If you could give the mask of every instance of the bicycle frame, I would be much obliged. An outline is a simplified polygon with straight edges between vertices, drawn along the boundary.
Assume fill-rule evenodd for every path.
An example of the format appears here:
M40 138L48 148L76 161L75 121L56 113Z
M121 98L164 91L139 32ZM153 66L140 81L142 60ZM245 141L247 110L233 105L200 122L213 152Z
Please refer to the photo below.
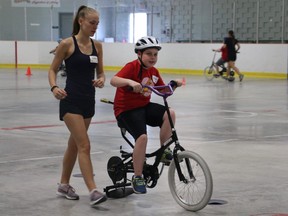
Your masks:
M173 90L171 86L172 85L160 86L147 86L145 85L142 87L150 89L153 92L159 96L163 97L164 105L166 110L170 125L172 134L168 140L164 142L163 146L161 148L154 152L150 154L146 154L146 157L151 157L156 156L156 159L153 165L154 166L158 166L160 162L160 159L165 149L167 148L174 143L175 143L175 145L173 151L173 160L174 158L176 168L179 178L180 181L185 181L185 178L181 170L178 159L177 154L178 151L185 151L185 149L180 145L179 141L173 121L171 115L167 100L167 98L173 94ZM157 90L160 89L166 89L164 88L169 88L169 92L165 92L163 93ZM190 177L192 177L193 173L191 168L192 167L187 164L189 168ZM187 160L186 163L189 163Z
M229 80L230 82L234 81L234 71L232 70L230 70L229 79L224 75L225 71L227 74L227 69L224 64L228 62L224 62L220 65L217 65L217 62L215 62L215 58L217 53L217 51L213 50L214 53L211 65L204 68L204 75L206 78L206 79L210 81L214 79L212 78L216 78L220 77L226 80ZM221 71L219 71L219 68L221 68Z
M214 53L213 59L210 67L213 68L211 67L216 67L215 56L216 58L217 51L213 51ZM218 65L219 67L226 70L226 68L224 64L227 62L223 62L225 63L221 65Z
M215 62L215 58L217 53L218 52L214 51L214 55L212 61L210 68L211 66L211 68L215 66L213 65L217 64Z

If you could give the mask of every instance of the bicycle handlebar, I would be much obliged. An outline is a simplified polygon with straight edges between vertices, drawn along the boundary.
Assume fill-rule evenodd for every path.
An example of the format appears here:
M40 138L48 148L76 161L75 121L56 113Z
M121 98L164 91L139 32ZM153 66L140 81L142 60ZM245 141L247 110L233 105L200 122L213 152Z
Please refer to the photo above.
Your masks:
M222 52L215 49L212 49L212 51L216 53L217 52ZM237 51L235 52L238 54L241 52Z
M110 99L102 98L101 97L100 101L105 103L114 104L114 102L109 100Z
M170 81L170 83L168 85L156 86L142 85L143 90L145 91L145 88L150 90L159 96L164 97L162 98L167 98L167 97L172 95L174 91L173 88L176 84L177 87L177 83L175 84L174 82L176 81ZM109 100L105 98L101 98L100 101L105 103L114 104L114 102ZM128 90L133 91L133 89L130 85ZM161 89L163 89L166 91L162 92L158 91ZM167 90L168 88L168 92Z
M169 81L171 82L167 85L156 86L144 85L140 84L142 85L142 92L148 91L147 90L147 89L151 90L151 91L159 96L167 98L167 97L172 95L174 91L173 92L173 87L178 85L177 84L177 83L174 82L176 81ZM128 91L133 91L133 87L132 86L128 86ZM160 89L164 89L167 90L163 92L159 91Z
M172 85L170 82L168 85L154 86L146 85L142 85L144 92L146 87L147 89L151 90L154 93L158 95L159 96L166 98L167 98L167 97L172 95L174 91L173 90ZM164 91L162 92L158 90L162 89L166 91Z

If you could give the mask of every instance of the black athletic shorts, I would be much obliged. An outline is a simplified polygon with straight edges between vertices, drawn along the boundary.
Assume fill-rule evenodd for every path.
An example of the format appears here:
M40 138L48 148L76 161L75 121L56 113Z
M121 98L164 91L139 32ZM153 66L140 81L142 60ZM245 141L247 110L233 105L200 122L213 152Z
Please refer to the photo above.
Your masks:
M165 106L155 103L150 103L144 107L139 108L121 113L117 118L118 124L120 127L124 127L133 137L136 141L138 139L137 138L143 134L147 134L147 130L146 125L148 125L154 127L161 127L163 122L163 117L166 110L165 111Z
M233 52L232 54L228 54L228 61L236 61L237 57L235 52L235 55Z
M63 118L66 113L78 114L83 116L84 119L93 117L95 113L95 100L73 100L62 99L64 100L60 100L60 102L59 109L60 109L59 113L59 117L62 122L63 120Z

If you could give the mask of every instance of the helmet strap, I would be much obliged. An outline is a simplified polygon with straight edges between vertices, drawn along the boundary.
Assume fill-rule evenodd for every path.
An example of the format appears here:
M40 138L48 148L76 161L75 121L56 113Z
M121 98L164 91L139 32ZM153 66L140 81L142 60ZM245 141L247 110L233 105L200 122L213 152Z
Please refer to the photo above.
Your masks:
M142 60L142 56L143 52L141 52L141 56L139 57L138 58L139 62L140 60L140 69L138 73L138 77L141 81L142 75L143 66L145 68L147 68L143 62Z

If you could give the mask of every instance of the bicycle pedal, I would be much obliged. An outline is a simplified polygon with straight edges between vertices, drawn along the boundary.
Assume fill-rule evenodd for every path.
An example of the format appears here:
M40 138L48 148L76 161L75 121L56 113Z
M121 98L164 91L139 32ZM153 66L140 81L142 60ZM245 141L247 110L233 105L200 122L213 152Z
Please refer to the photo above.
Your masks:
M161 162L166 166L170 166L171 162L172 161L167 162L169 161L165 162Z
M121 155L122 158L126 158L132 156L132 153L129 153L124 151L120 151Z

